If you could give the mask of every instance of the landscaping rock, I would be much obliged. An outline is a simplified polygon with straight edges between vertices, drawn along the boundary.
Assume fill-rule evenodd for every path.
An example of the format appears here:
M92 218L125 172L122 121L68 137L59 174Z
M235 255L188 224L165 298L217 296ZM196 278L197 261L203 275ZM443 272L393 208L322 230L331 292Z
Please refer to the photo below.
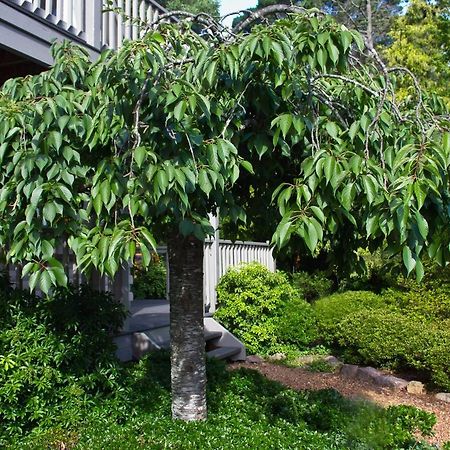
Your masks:
M339 359L335 357L330 355L331 356L326 356L326 357L322 359L337 371L339 371L342 369L343 365L343 364Z
M408 385L408 381L405 380L398 377L393 376L389 375L385 375L385 376L378 377L375 381L379 386L387 387L396 391L406 390Z
M438 400L444 401L445 402L450 403L450 393L439 393L435 395L435 398Z
M372 382L376 384L380 384L377 382L384 376L381 372L376 369L372 367L361 367L363 368L359 368L356 374L357 378L363 381Z
M247 355L246 362L248 362L254 364L260 364L264 362L264 361L260 356L254 355L249 355L248 357Z
M285 359L286 359L286 355L283 353L275 353L275 354L268 356L268 360L273 361L281 361Z
M425 388L424 384L418 381L412 381L408 383L407 387L407 391L409 394L413 394L418 395L425 394Z
M346 377L351 378L356 378L357 372L358 374L359 367L356 365L347 364L343 364L342 368L341 369L341 374Z

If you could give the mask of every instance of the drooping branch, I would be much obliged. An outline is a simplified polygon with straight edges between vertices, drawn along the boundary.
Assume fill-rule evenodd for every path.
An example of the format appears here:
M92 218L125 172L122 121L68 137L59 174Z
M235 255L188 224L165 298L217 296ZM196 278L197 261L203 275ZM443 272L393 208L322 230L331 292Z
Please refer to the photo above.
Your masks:
M255 11L251 11L249 16L233 28L233 33L237 34L245 30L250 25L256 21L261 20L269 16L279 14L293 14L297 13L298 14L311 15L311 13L318 15L325 15L322 11L318 10L309 10L302 7L291 5L280 5L272 5Z

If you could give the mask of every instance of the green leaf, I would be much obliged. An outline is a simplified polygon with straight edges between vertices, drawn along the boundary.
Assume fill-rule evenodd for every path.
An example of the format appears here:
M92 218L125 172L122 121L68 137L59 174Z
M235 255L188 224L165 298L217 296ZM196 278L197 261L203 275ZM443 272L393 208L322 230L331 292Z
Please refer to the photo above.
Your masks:
M32 206L37 207L37 205L39 202L41 195L43 191L42 187L38 187L32 191L34 192L32 193L30 202Z
M291 127L293 120L293 118L291 114L283 114L278 117L272 121L271 126L272 127L277 124L278 124L279 127L282 133L284 138L285 138Z
M371 204L374 202L377 192L377 186L372 176L364 175L362 177L364 188L369 204Z
M327 183L331 181L331 180L334 176L336 167L336 161L334 157L335 156L327 156L326 158L325 156L324 167L324 172Z
M416 262L412 255L411 249L408 246L404 246L403 249L402 255L403 259L403 262L407 270L408 276L416 266Z
M424 240L426 239L428 235L429 229L428 223L424 217L417 211L415 215L418 228L421 235Z
M286 244L287 238L290 233L289 232L292 225L293 224L289 221L282 221L277 228L276 235L278 238L278 245L281 249L282 246Z
M137 147L134 151L134 158L138 167L140 168L142 165L146 157L147 153L146 148L141 146L142 147Z
M58 190L61 195L61 199L62 198L67 202L69 203L72 199L72 194L70 190L65 186L60 184L59 186L58 184Z
M325 216L323 212L319 207L315 206L311 206L311 210L312 210L314 214L320 222L324 223L325 221Z
M349 183L351 184L346 185L341 194L341 203L344 207L346 210L350 210L356 193L354 183Z
M248 161L244 160L243 159L240 163L241 166L248 172L253 175L255 174L252 164Z
M326 125L326 129L328 133L332 138L336 140L338 138L339 128L336 123L331 121L327 121Z
M359 130L359 121L354 121L351 126L348 133L351 140L353 142L356 135Z
M343 31L341 34L341 40L344 50L345 53L349 48L350 47L353 40L353 38L352 34L348 31Z
M427 193L424 188L419 182L415 182L413 186L415 196L417 200L417 208L419 211L422 207L426 199Z
M316 228L313 222L312 221L308 221L307 223L306 221L307 230L306 234L304 238L306 244L311 252L313 254L317 246L318 240L318 236Z
M379 216L376 214L367 218L366 227L366 232L368 237L375 234L376 231L379 227Z
M142 235L154 251L156 249L157 245L156 241L152 233L147 229L143 227L140 230L140 231Z
M44 239L41 243L41 248L42 258L46 260L48 260L53 255L54 251L54 249L52 245L49 241L45 240Z
M327 44L328 53L330 57L334 64L336 64L339 59L339 51L338 49L330 39Z
M52 131L49 135L48 140L49 145L54 148L58 151L61 147L63 140L62 134L56 131Z
M181 100L175 107L173 113L174 116L176 120L180 121L183 119L185 112L187 108L187 104L185 100Z
M57 122L60 129L61 133L63 132L66 126L70 119L70 117L66 115L64 115L59 118Z
M220 169L220 165L218 157L219 157L218 148L219 147L213 144L210 144L206 147L207 159L210 166L213 170L217 171ZM221 157L222 161L224 160Z
M417 259L415 268L416 270L416 278L417 282L421 282L424 276L424 268L422 262L419 260L421 259Z
M43 293L48 294L51 288L53 283L52 282L51 276L48 270L44 270L41 274L39 281L39 286Z
M199 172L199 185L201 190L206 193L207 197L208 196L212 189L212 185L210 181L207 173L204 169Z
M109 203L111 192L110 185L109 181L105 179L101 184L100 187L100 192L103 204L106 205Z
M327 50L321 47L317 52L316 57L319 64L323 71L324 69L325 71L327 59Z
M447 132L443 133L442 141L443 143L443 148L444 150L447 154L450 153L450 133L448 132Z

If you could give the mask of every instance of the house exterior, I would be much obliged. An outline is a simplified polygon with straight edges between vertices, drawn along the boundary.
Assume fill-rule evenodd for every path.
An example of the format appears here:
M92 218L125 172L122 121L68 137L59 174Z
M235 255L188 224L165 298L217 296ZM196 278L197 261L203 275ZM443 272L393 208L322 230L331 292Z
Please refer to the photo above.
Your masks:
M95 60L103 48L119 48L125 39L136 39L143 31L143 24L152 22L167 11L154 0L114 0L112 8L106 0L0 0L0 86L8 78L38 73L53 63L49 50L53 41L69 40L84 47ZM123 10L124 16L117 12Z

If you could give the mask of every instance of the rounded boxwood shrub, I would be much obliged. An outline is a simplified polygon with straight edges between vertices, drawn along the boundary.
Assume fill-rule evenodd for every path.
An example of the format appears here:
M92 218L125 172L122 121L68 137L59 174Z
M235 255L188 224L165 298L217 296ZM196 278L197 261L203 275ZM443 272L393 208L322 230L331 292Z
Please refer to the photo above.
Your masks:
M218 307L215 317L228 329L244 342L249 352L254 353L266 353L276 350L280 345L289 344L304 348L315 339L315 321L311 306L305 301L299 298L299 292L292 287L286 275L280 272L273 273L259 263L250 263L230 269L221 279L217 287Z
M426 327L426 323L418 320L413 320L399 311L391 311L386 308L372 309L365 308L348 315L338 323L332 338L339 346L344 349L349 358L357 362L398 369L407 367L424 368L424 361L425 351L429 337L424 334L422 330Z
M327 297L318 300L313 303L313 307L316 317L320 336L326 343L332 343L335 339L335 335L337 331L337 327L340 321L349 315L358 311L369 309L376 309L382 307L384 304L382 297L370 291L349 291L342 293L337 293Z
M432 314L434 302L424 299L421 306L411 303L410 293L404 293L408 295L407 302L400 296L395 297L391 291L384 295L377 295L365 292L350 292L334 295L317 301L314 306L318 324L318 331L321 339L338 350L347 362L366 364L397 369L415 369L428 376L428 378L441 388L450 389L450 320L441 320L437 314ZM421 302L421 298L416 298L417 303Z

